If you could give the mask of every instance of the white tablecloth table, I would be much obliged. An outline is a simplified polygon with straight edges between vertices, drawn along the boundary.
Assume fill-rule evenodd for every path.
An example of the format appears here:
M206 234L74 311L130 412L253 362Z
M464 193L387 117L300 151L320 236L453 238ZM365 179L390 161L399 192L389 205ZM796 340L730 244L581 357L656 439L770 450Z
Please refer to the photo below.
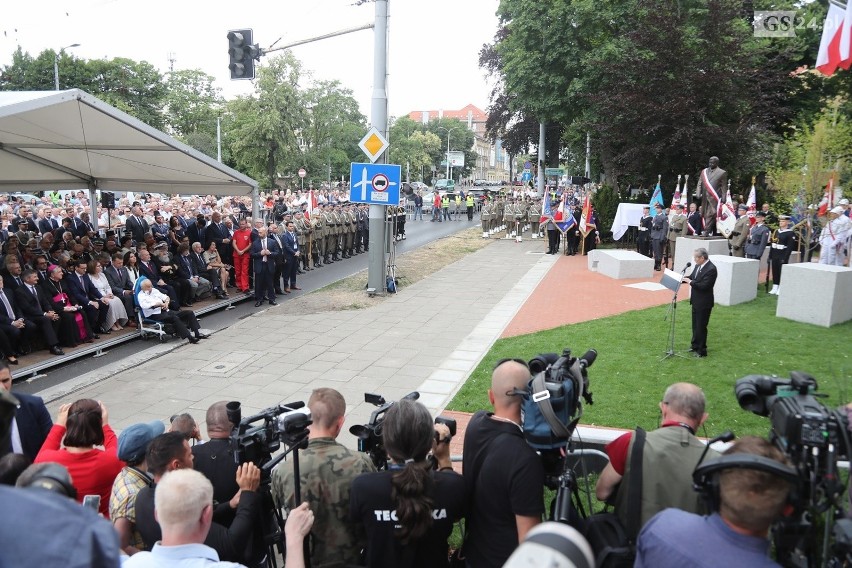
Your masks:
M613 240L619 240L627 231L629 226L633 226L638 227L642 216L643 208L647 205L639 203L619 203L611 230L613 234Z

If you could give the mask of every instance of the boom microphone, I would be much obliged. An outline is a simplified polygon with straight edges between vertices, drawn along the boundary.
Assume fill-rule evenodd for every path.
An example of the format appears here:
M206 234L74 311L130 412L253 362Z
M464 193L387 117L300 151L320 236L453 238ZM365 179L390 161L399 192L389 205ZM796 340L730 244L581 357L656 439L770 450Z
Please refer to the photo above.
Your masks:
M586 353L585 352L579 360L579 362L581 369L585 369L592 366L595 361L598 354L595 349L589 349Z

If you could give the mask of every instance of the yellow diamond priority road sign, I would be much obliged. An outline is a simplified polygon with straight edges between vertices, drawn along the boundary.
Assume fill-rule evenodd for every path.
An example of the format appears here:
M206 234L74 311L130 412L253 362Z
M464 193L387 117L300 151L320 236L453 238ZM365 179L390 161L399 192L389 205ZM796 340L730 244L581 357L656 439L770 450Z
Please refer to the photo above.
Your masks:
M359 146L372 163L375 163L389 145L386 139L375 127L371 127L365 136L359 141Z

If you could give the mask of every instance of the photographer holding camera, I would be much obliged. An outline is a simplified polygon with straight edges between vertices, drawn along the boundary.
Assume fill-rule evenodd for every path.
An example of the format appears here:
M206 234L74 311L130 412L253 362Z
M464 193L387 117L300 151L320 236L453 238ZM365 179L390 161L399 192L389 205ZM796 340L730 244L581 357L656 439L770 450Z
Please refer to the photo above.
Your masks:
M313 544L310 565L314 568L331 568L357 563L363 544L363 539L358 539L354 525L349 516L349 498L352 481L360 474L375 471L372 461L365 454L351 450L336 441L343 427L345 418L346 402L339 392L330 388L318 388L313 391L308 403L313 423L309 426L308 447L299 451L302 501L307 502L315 516L312 530ZM301 504L294 503L295 486L292 460L279 464L272 472L272 493L277 507L292 509Z
M698 387L688 383L675 383L667 388L660 405L661 427L644 435L644 442L640 449L641 462L633 463L634 445L640 436L628 432L606 446L610 462L601 473L596 486L597 499L608 501L614 497L615 512L628 532L628 538L635 539L640 528L654 515L665 508L673 507L694 513L700 512L700 501L692 487L692 472L706 448L705 444L695 436L696 431L706 420L704 392ZM629 503L638 497L631 494L630 485L631 475L640 475L640 519L628 518ZM719 454L710 448L708 458L714 458Z
M796 472L788 466L782 452L762 438L751 436L736 441L721 458L709 461L698 467L695 473L697 489L707 492L714 511L710 516L702 516L675 509L668 509L654 516L640 533L635 566L660 568L690 566L696 567L725 566L772 567L780 566L768 557L770 545L768 538L770 526L780 517L787 504L792 480L796 478Z
M383 443L390 460L387 471L363 474L353 481L350 497L350 512L352 520L362 524L367 536L366 561L373 568L407 568L412 567L433 568L448 565L448 539L455 523L463 514L465 502L465 483L463 478L446 467L448 448L440 448L434 432L440 431L439 437L445 437L447 432L444 428L434 426L428 410L421 403L403 398L387 411L382 430ZM427 457L431 449L442 456L437 459L443 468L435 472Z
M489 399L494 409L493 413L477 412L472 418L465 432L463 468L468 497L467 524L468 533L463 549L468 565L473 568L502 566L531 528L540 523L544 510L543 486L545 479L544 467L538 455L525 441L521 420L522 397L517 395L517 391L523 391L530 380L530 371L525 363L514 359L499 362L493 371Z

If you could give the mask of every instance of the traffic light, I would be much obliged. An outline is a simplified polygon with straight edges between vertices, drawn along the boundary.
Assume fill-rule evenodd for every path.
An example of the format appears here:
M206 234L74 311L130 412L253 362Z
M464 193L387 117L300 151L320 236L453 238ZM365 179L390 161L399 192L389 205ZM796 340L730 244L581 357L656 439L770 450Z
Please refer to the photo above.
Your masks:
M227 35L229 42L229 66L231 79L254 79L255 75L254 63L260 57L261 51L258 45L252 43L253 33L252 29L230 30Z

